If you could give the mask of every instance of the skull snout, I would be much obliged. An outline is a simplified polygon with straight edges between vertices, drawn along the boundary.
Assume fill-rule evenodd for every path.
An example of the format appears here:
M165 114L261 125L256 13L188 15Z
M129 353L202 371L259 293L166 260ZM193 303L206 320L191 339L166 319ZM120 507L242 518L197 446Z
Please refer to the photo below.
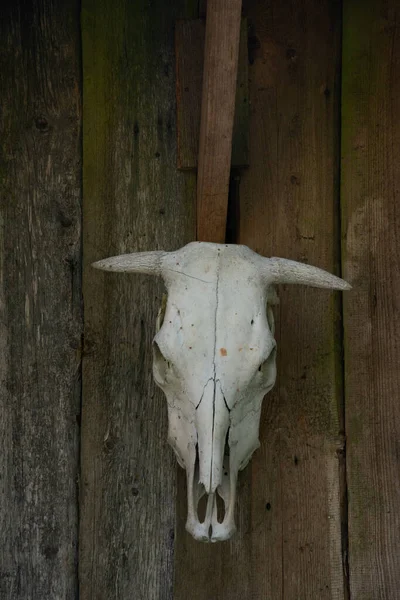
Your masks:
M223 541L231 538L236 530L234 518L234 508L235 504L237 472L235 473L230 470L229 463L229 456L226 456L223 464L224 472L222 483L217 488L215 492L207 493L204 487L198 480L199 472L197 460L195 470L187 470L188 502L188 516L186 524L186 529L197 541L212 542ZM203 515L200 517L200 501L204 498L206 503L203 503ZM221 512L221 501L223 505L223 509Z
M232 472L230 466L229 455L225 452L228 446L226 442L230 424L230 412L225 402L219 380L210 379L205 386L203 395L196 409L196 424L197 434L196 461L193 469L188 471L188 518L186 528L197 540L214 542L229 539L236 530L234 520L234 503L237 473ZM200 507L200 501L203 498L207 500ZM202 517L198 516L203 513Z

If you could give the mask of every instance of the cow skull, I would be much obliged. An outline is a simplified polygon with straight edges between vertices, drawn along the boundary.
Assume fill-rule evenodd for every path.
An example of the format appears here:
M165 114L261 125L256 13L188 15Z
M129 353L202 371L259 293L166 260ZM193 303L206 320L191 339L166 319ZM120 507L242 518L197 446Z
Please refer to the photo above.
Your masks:
M275 301L274 284L293 283L342 290L351 288L343 280L315 267L280 258L264 258L244 246L193 242L175 252L148 252L123 255L99 261L93 266L109 271L146 273L162 276L168 292L167 300L160 310L157 321L157 331L153 344L153 372L156 383L164 392L167 398L169 426L168 440L175 452L179 463L187 472L188 514L186 528L197 540L216 542L229 539L235 531L234 512L238 471L244 468L259 445L258 434L262 399L274 386L276 375L276 343L274 339L274 321L271 306ZM204 520L200 520L198 514L199 501L205 494L207 498ZM217 494L222 500L225 508L223 518L218 517Z

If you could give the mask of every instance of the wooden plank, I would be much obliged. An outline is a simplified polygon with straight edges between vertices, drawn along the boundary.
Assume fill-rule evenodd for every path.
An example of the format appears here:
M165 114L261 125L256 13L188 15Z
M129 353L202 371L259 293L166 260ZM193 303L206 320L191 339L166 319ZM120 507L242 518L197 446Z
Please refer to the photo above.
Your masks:
M205 26L204 19L178 21L176 25L175 41L176 57L177 91L177 164L180 169L196 170L198 164L200 121L204 54ZM247 40L247 20L242 18L240 33L238 72L236 87L235 114L234 119L232 145L232 167L243 167L248 166L248 115L249 111L248 94L248 63Z
M200 128L197 182L197 240L224 243L225 237L232 144L232 138L235 104L239 48L242 0L208 0L207 8Z
M266 398L260 428L261 447L252 460L251 527L251 548L252 598L343 600L345 592L342 567L339 457L342 451L341 412L340 316L338 295L315 289L283 286L279 291L280 306L276 311L278 351L278 379L273 393ZM310 263L334 272L338 272L339 246L338 217L338 161L340 42L341 23L339 3L330 0L268 1L249 0L245 6L249 22L250 96L251 100L249 170L243 173L240 188L241 201L239 241L267 256L281 256Z
M400 425L399 391L400 387L400 309L400 232L398 168L400 156L400 59L399 2L372 0L364 3L346 0L344 4L342 110L342 198L344 274L353 284L353 291L345 299L344 310L347 453L347 466L349 497L349 555L351 598L355 600L388 600L398 597L400 586L400 455L399 451Z
M153 382L151 364L155 319L163 290L162 282L145 276L131 276L103 273L90 268L91 261L124 252L178 248L195 238L195 174L176 171L176 123L174 57L174 25L177 18L194 18L197 2L178 1L174 3L120 0L84 0L82 14L84 91L84 265L85 341L82 431L82 492L80 550L80 598L102 600L166 600L172 598L173 556L176 502L176 460L167 442L167 414L165 397Z
M280 290L281 306L276 312L279 363L277 386L265 401L260 430L261 448L255 454L250 465L241 475L237 509L238 534L227 544L201 546L178 534L175 560L187 577L176 582L176 600L212 598L238 600L245 598L343 600L345 591L342 571L339 460L344 443L341 433L341 378L338 297L325 291L285 286ZM284 4L276 0L265 3L254 0L244 3L244 13L249 21L249 70L251 107L249 169L241 174L239 241L266 255L276 255L306 261L337 272L339 243L337 222L339 69L341 24L339 6L328 1L291 2ZM184 526L184 505L182 500L179 525Z
M77 598L78 484L80 389L81 299L80 262L81 182L81 119L79 2L70 2L67 6L42 0L21 2L2 2L0 13L0 88L1 92L0 149L0 304L1 308L0 335L0 598L14 600Z

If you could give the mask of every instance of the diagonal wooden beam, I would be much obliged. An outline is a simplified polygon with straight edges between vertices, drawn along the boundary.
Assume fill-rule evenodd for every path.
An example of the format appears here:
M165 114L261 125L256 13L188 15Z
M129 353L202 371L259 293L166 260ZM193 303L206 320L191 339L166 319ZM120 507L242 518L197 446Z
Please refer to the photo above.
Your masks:
M208 0L207 10L204 66L197 184L197 240L223 243L225 238L232 142L232 136L235 106L236 81L237 77L242 0Z

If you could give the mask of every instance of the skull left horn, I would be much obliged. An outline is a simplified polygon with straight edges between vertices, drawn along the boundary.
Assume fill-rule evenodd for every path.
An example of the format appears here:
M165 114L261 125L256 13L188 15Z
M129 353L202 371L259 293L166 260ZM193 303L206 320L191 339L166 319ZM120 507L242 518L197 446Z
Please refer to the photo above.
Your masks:
M94 267L110 271L147 273L162 276L168 292L167 304L159 313L153 347L153 375L158 386L162 388L167 398L169 426L168 439L176 454L179 464L187 471L188 514L186 528L198 540L215 542L229 539L235 531L234 512L238 471L245 467L259 444L258 437L260 413L263 397L274 386L276 375L276 343L274 339L274 322L271 306L275 301L274 283L294 283L341 290L351 289L345 281L318 268L283 259L261 257L245 246L193 242L175 252L148 252L122 255L94 263ZM205 517L201 522L198 515L199 499L207 494ZM224 515L219 518L216 495L223 499Z

